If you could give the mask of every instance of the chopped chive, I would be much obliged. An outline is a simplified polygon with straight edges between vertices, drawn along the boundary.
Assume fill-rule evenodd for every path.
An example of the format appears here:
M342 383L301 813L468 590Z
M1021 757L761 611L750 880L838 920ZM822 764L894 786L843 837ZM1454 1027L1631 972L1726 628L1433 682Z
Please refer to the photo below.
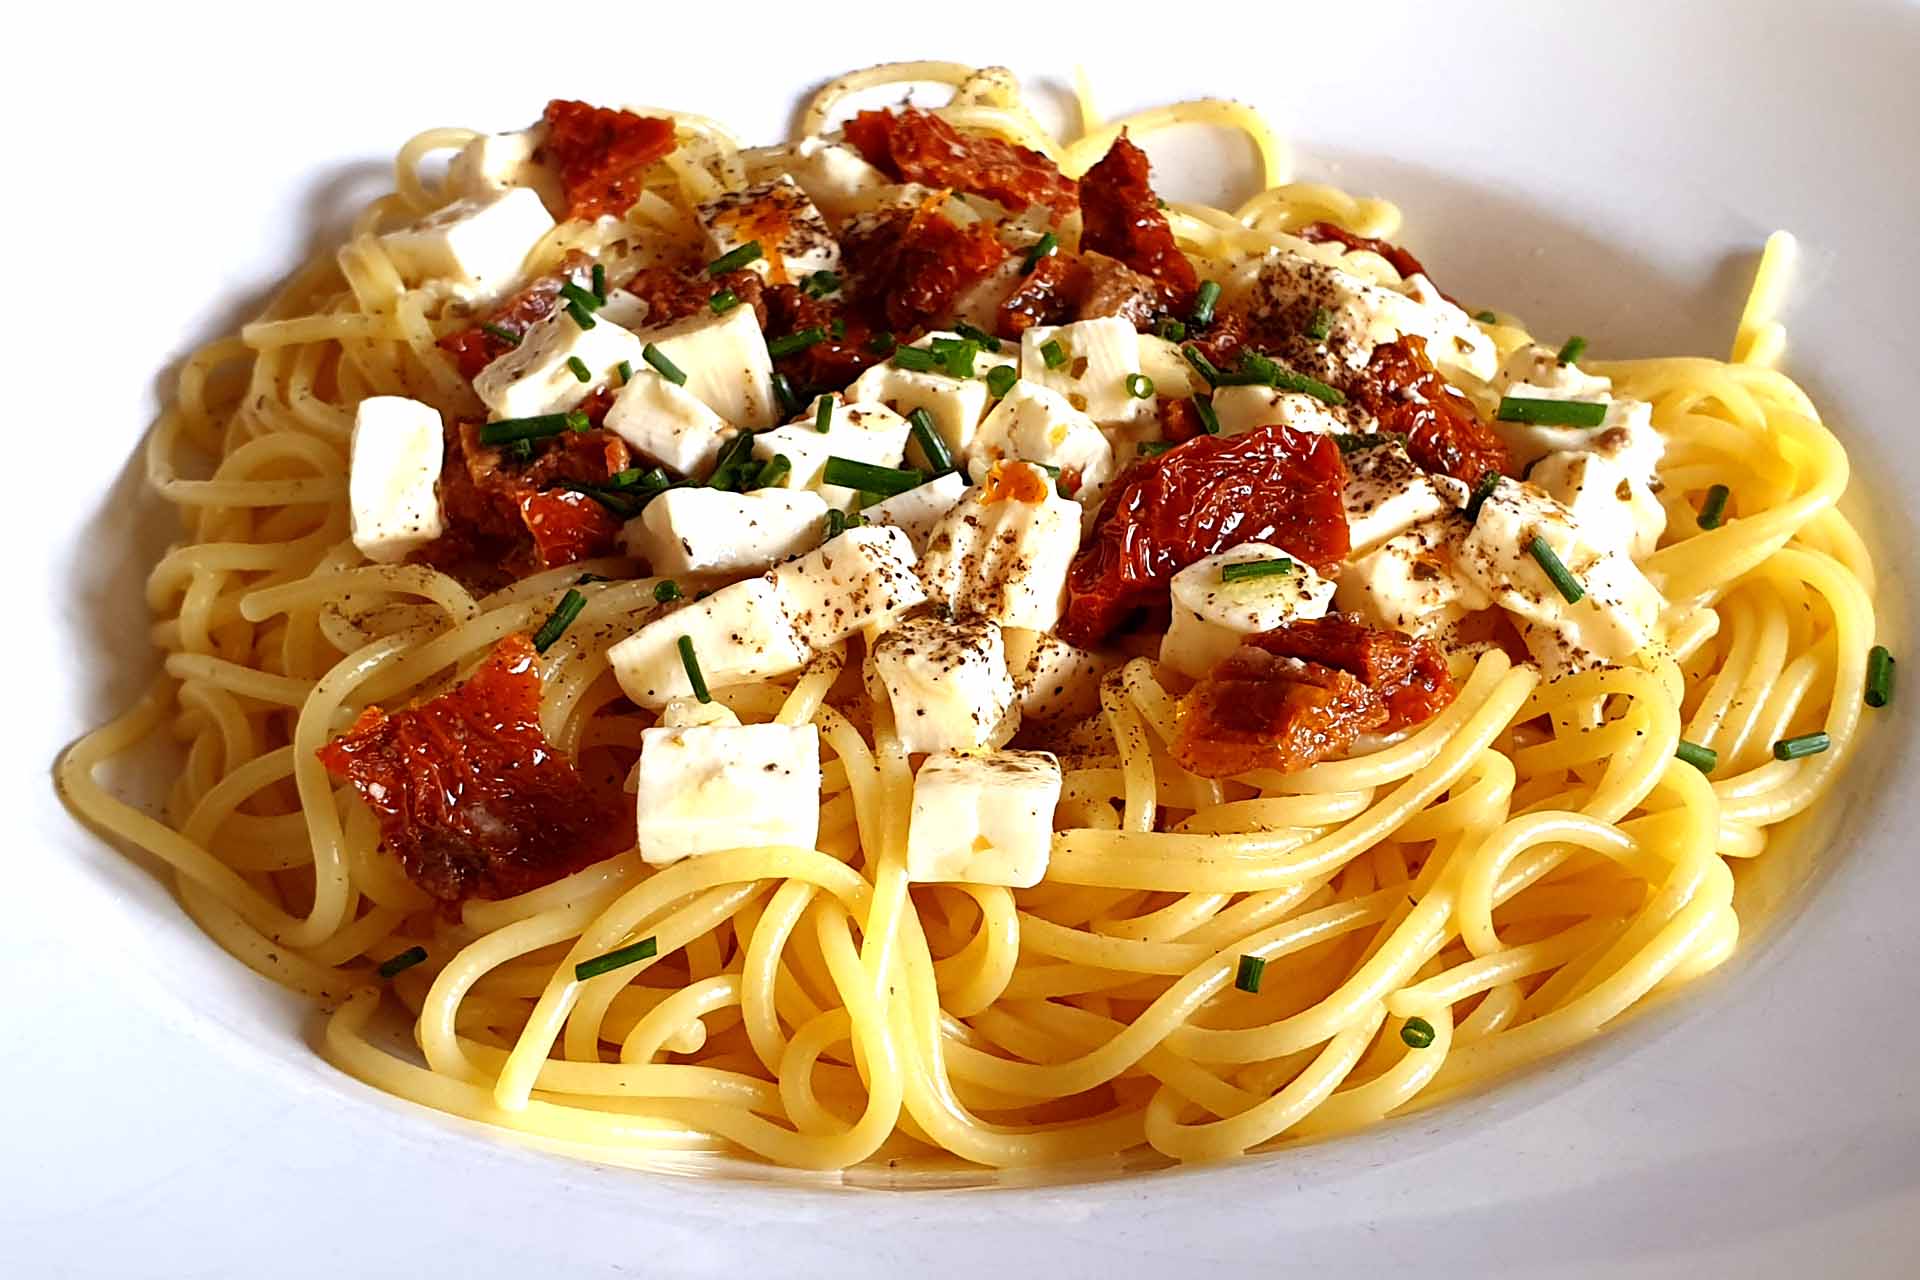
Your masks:
M1155 394L1155 385L1152 379L1145 375L1136 373L1127 376L1124 381L1125 388L1129 396L1136 399L1149 399Z
M911 371L930 372L939 367L941 363L939 356L931 350L917 347L903 346L895 349L892 354L892 363L897 367Z
M596 262L591 269L591 285L592 291L598 300L604 305L607 295L606 284L607 276L605 266Z
M1178 319L1169 317L1161 319L1157 327L1157 335L1165 340L1177 343L1183 341L1187 335L1186 325Z
M1535 535L1528 544L1528 551L1553 583L1555 587L1568 603L1576 603L1584 597L1585 591L1578 579L1570 572L1542 535Z
M827 514L825 533L827 540L835 537L852 527L864 526L867 522L866 517L856 512L851 513L832 508Z
M482 425L479 431L479 442L486 445L503 445L525 440L544 438L560 434L568 428L570 414L556 413L513 419L506 419Z
M552 613L535 633L532 643L538 652L545 653L561 636L577 617L586 604L585 595L569 587Z
M710 296L708 303L711 311L716 315L724 314L740 304L741 300L738 294L730 289L723 289Z
M1067 355L1058 340L1051 339L1040 347L1040 352L1047 368L1052 369L1059 368L1067 364Z
M1588 344L1586 339L1581 336L1575 335L1569 337L1557 354L1557 363L1562 366L1570 365L1576 362L1586 350Z
M648 343L643 347L642 355L645 362L665 378L676 385L684 386L687 380L687 375L668 356L652 343Z
M939 434L928 411L924 408L915 408L908 416L912 437L919 445L923 455L935 475L941 475L953 469L953 460L947 445Z
M583 331L592 329L597 323L594 319L589 309L574 301L569 301L565 307L566 312L574 321L577 327Z
M522 340L522 336L494 323L485 323L480 326L483 332L516 348Z
M1474 523L1486 501L1491 497L1498 487L1501 476L1498 471L1488 470L1482 474L1472 490L1464 515L1469 524Z
M631 362L623 359L615 368L619 374L622 386L631 382L633 373Z
M734 249L707 264L705 271L711 279L743 267L763 257L763 250L759 241L755 240Z
M783 417L792 417L800 412L804 403L788 377L784 373L775 372L769 379Z
M788 335L770 340L767 344L769 355L775 359L797 354L826 341L826 332L818 327L807 327Z
M576 980L583 981L653 957L657 954L657 940L652 936L637 942L575 965Z
M663 579L655 584L652 594L656 603L665 604L682 598L683 592L678 583L671 579Z
M584 432L591 429L591 422L585 412L578 410L568 411L565 416L567 428L575 432Z
M644 473L641 469L636 467L622 470L611 475L608 482L609 486L616 489L622 489L632 487L642 479Z
M1143 457L1157 457L1167 452L1176 446L1175 442L1163 440L1141 442L1137 447L1138 454Z
M954 331L961 337L974 341L983 350L997 354L1001 348L1000 339L969 323L962 321L955 324Z
M1344 393L1324 382L1284 367L1265 355L1255 352L1244 352L1234 373L1223 373L1215 369L1210 381L1217 386L1251 385L1268 386L1281 390L1307 394L1328 404L1343 404L1346 399Z
M847 325L844 317L836 316L830 321L828 328L829 338L836 343L843 342L847 334Z
M582 383L592 382L592 374L586 363L577 356L569 356L566 362L568 368L575 378Z
M1496 416L1501 421L1543 425L1555 425L1591 428L1601 425L1606 418L1607 406L1598 402L1531 398L1507 396L1500 401Z
M869 338L865 345L866 350L873 354L884 355L894 352L898 344L896 337L891 331L882 330L875 333Z
M570 302L590 312L594 311L604 304L604 299L592 292L583 288L569 280L560 285L559 294Z
M985 380L991 394L997 398L1003 398L1011 391L1018 380L1018 373L1012 365L1001 365L993 368L987 374Z
M947 374L958 379L965 379L974 376L974 362L979 350L978 344L970 339L955 342L949 341L938 351Z
M1306 336L1313 341L1323 341L1330 336L1333 318L1330 309L1324 306L1318 306L1314 310L1304 331Z
M1473 318L1481 323L1490 324L1494 324L1498 323L1498 318L1495 312L1491 310L1482 310L1475 313Z
M1712 749L1683 739L1678 742L1675 752L1676 758L1694 767L1704 774L1710 774L1717 765L1717 752Z
M638 479L637 483L640 488L656 492L672 487L673 482L663 468L656 466L644 472Z
M712 698L696 655L691 637L682 634L676 643L683 667L692 690L697 700L702 703L710 703Z
M1239 957L1234 986L1238 989L1250 993L1258 993L1261 987L1266 961L1263 957L1252 955L1243 955Z
M869 492L884 498L901 493L925 483L928 478L924 472L911 468L889 468L838 456L830 456L822 472L822 483Z
M824 434L830 432L831 428L834 401L830 395L822 394L816 401L814 417L814 431Z
M389 958L378 966L376 972L381 979L390 980L400 973L425 961L429 955L423 946L416 945Z
M1196 345L1186 345L1181 348L1182 355L1210 386L1217 386L1224 375Z
M1777 760L1789 761L1823 753L1831 747L1831 737L1823 731L1778 740L1773 744L1772 753Z
M728 438L716 456L714 467L707 481L707 487L728 491L738 492L744 489L749 478L758 474L759 469L752 455L754 436L752 432L743 430Z
M1703 529L1712 529L1720 526L1723 522L1724 514L1730 494L1730 489L1724 484L1715 484L1708 489L1697 519L1698 526Z
M791 461L785 454L777 454L767 460L760 471L754 488L773 488L782 486L793 470Z
M1217 282L1209 280L1200 284L1195 297L1195 303L1190 316L1190 323L1196 327L1204 328L1213 322L1216 304L1221 292L1221 287Z
M612 582L612 578L592 573L583 573L576 578L575 585L579 586L591 584Z
M1436 1037L1435 1029L1429 1021L1421 1017L1409 1017L1403 1024L1400 1033L1403 1043L1412 1049L1423 1049L1432 1045Z
M1212 402L1212 398L1208 396L1197 396L1192 401L1195 412L1200 421L1202 428L1206 434L1216 436L1221 433L1221 425Z
M840 290L842 282L838 274L830 270L820 270L809 274L802 286L802 290L807 296L818 299Z
M1295 567L1294 561L1286 556L1270 559L1240 562L1226 565L1221 568L1220 578L1223 583L1229 583L1288 575L1292 573Z
M1875 645L1869 650L1864 698L1866 705L1876 708L1885 707L1890 703L1893 692L1896 662L1885 645Z
M1024 271L1030 273L1036 268L1040 261L1052 255L1058 247L1058 239L1054 232L1048 231L1029 249L1024 264Z

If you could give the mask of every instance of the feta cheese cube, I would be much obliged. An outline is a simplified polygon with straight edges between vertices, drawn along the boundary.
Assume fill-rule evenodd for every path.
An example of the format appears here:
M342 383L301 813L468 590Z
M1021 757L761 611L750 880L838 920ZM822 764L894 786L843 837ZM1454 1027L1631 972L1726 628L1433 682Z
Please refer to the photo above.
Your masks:
M1267 331L1301 336L1278 352L1283 358L1321 372L1365 368L1377 345L1395 340L1402 332L1400 321L1417 304L1398 293L1307 254L1275 249L1261 259L1248 292L1248 307ZM1328 323L1327 337L1316 341L1305 336L1317 313L1324 309Z
M819 495L805 490L763 489L741 494L709 488L674 488L653 498L638 517L625 523L621 539L628 554L646 561L655 575L756 572L819 544L828 506Z
M527 330L518 345L487 364L473 380L474 391L498 420L569 411L611 380L622 361L640 368L642 344L632 333L606 320L595 320L591 328L582 329L567 310L558 311L543 318ZM577 376L573 362L582 364L590 375L584 381Z
M1178 344L1154 335L1142 334L1137 337L1140 371L1154 383L1157 397L1185 398L1204 393L1207 389L1204 381L1182 354Z
M873 645L870 659L876 679L886 692L903 747L909 752L974 751L1003 745L1019 727L1020 715L999 626L979 618L944 619L935 615L906 619L883 633Z
M1380 445L1347 454L1348 479L1343 493L1352 553L1364 552L1420 522L1466 504L1470 495L1465 485L1449 476L1431 475L1414 462L1399 441L1383 438Z
M1277 424L1308 432L1323 434L1343 433L1350 428L1319 399L1299 392L1290 392L1267 386L1227 386L1214 393L1212 401L1223 437L1243 434L1265 426Z
M905 419L878 403L848 403L832 400L828 432L818 431L812 406L797 421L757 435L753 453L762 460L784 455L792 467L785 484L794 489L816 489L828 505L844 508L854 500L856 490L822 483L822 473L830 457L840 457L884 467L898 467L902 462L911 428Z
M1030 889L1044 878L1050 853L1054 813L1063 784L1058 758L1046 752L1002 751L976 755L941 753L930 756L916 773L908 836L907 877L914 883L968 883Z
M690 696L693 692L677 644L683 635L691 640L702 674L710 689L781 675L801 668L814 654L789 617L770 577L756 577L725 586L703 600L692 602L652 620L608 650L608 659L623 690L636 704L657 709L673 698Z
M1359 614L1371 625L1424 637L1441 637L1469 613L1484 610L1493 604L1491 595L1462 570L1458 557L1466 526L1464 520L1449 510L1403 529L1349 560L1340 573L1334 602L1340 610Z
M1503 364L1494 382L1497 389L1505 393L1516 384L1526 384L1537 398L1604 400L1612 396L1611 378L1588 373L1575 363L1560 363L1557 350L1528 344L1515 349Z
M1567 507L1585 535L1605 550L1621 552L1637 562L1653 553L1666 526L1666 510L1648 485L1609 456L1596 452L1554 452L1543 457L1528 472L1528 480Z
M919 569L929 595L959 614L975 614L1011 627L1051 630L1063 611L1067 573L1079 544L1082 509L1078 503L1058 497L1045 470L1028 463L1000 463L937 524Z
M669 325L646 330L636 335L643 344L651 344L686 376L684 389L733 426L759 430L775 424L778 408L772 388L772 362L754 310L743 304L718 317L704 312ZM636 357L634 368L639 371L642 362Z
M1625 662L1649 640L1666 602L1625 555L1602 549L1581 529L1570 510L1534 485L1503 479L1481 506L1476 522L1461 544L1459 558L1462 568L1502 606L1523 622L1552 633L1553 667L1571 669ZM1542 538L1585 591L1579 601L1567 602L1528 549L1535 536Z
M375 396L358 403L350 439L349 501L352 542L371 561L392 564L443 535L444 523L436 486L443 464L444 434L440 413L431 406L401 396Z
M1089 516L1098 510L1099 502L1114 471L1113 449L1097 425L1054 390L1022 380L1015 384L984 418L967 460L968 471L976 481L982 480L993 465L1008 460L1029 461L1058 471L1058 488L1078 501Z
M710 469L733 430L713 409L682 387L655 373L651 368L635 365L632 378L618 391L603 424L644 457L682 476L700 476Z
M1500 421L1496 416L1491 425L1509 447L1516 464L1525 469L1549 453L1581 451L1603 454L1620 464L1631 477L1651 482L1664 451L1664 440L1651 423L1651 405L1643 400L1612 398L1610 379L1587 374L1575 365L1559 365L1557 354L1538 347L1524 347L1509 358L1496 385L1503 396L1606 404L1606 417L1598 427L1588 428Z
M916 409L925 409L939 435L956 458L966 457L992 397L984 379L993 368L1015 364L1011 356L981 350L974 359L974 377L954 378L941 371L904 370L890 361L869 368L844 392L848 401L884 405L906 418ZM929 350L935 339L960 341L957 334L935 331L910 345Z
M1335 582L1321 578L1309 564L1280 547L1251 541L1198 561L1177 572L1171 580L1172 622L1160 646L1160 663L1197 679L1238 648L1244 637L1273 629L1289 621L1323 617L1335 591ZM1291 560L1289 572L1227 582L1222 573L1230 565Z
M1020 373L1023 379L1061 394L1072 405L1102 425L1128 424L1155 418L1155 397L1135 398L1125 386L1128 378L1141 372L1140 344L1132 324L1121 317L1106 317L1057 326L1033 326L1021 333ZM1044 352L1055 343L1064 359L1057 367L1049 366Z
M966 480L959 472L948 472L934 480L865 508L861 513L869 524L899 528L907 535L917 555L923 554L939 521L960 502L968 487Z
M762 246L762 256L746 266L776 284L797 283L817 271L838 269L841 260L840 247L827 223L801 186L785 175L720 196L697 207L696 216L708 236L707 254L714 259L756 240Z
M763 845L814 848L817 844L821 780L818 731L813 725L792 726L768 723L643 729L637 793L638 845L642 859L650 865L667 865L689 856Z
M813 204L830 219L841 221L864 209L871 208L890 181L883 172L865 160L856 148L844 142L813 136L802 139L794 148L788 163L788 172Z
M404 281L415 288L432 281L444 281L455 296L478 302L498 296L518 279L528 254L555 225L539 194L531 188L517 186L477 194L455 201L406 227L379 235L378 240Z
M1078 648L1047 632L1008 627L1003 636L1023 721L1048 722L1091 715L1100 705L1099 689L1102 678L1119 664L1117 657Z
M913 569L917 557L906 534L896 528L863 526L845 531L818 548L773 570L766 578L795 630L809 646L822 650L871 625L883 630L928 597Z
M1403 281L1402 291L1418 307L1403 309L1398 321L1402 333L1423 337L1429 358L1442 373L1459 372L1484 382L1495 377L1500 363L1498 351L1490 338L1460 307L1446 298L1424 274L1416 273Z
M605 303L595 314L597 318L605 319L631 331L637 331L643 328L652 309L651 304L648 300L623 288L613 287L608 291Z
M495 134L481 134L471 140L449 163L447 177L450 188L467 196L481 196L517 187L532 188L550 211L564 206L558 176L551 168L535 159L535 153L544 140L546 128L541 123L529 129Z

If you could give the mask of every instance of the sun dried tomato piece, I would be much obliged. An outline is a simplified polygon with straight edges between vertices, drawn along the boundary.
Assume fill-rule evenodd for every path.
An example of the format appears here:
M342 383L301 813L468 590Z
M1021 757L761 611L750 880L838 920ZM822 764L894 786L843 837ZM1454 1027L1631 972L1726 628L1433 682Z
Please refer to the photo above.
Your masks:
M1179 444L1207 433L1191 398L1166 396L1158 400L1157 413L1162 439Z
M479 423L468 421L448 429L439 489L447 532L420 553L423 561L451 569L486 567L489 576L514 576L612 552L620 523L589 496L565 487L570 484L603 485L632 463L630 451L620 436L602 429L565 433L535 442L533 458L520 461L501 448L479 443ZM593 420L603 416L612 395L602 390L579 406Z
M1181 699L1173 755L1184 768L1203 777L1231 777L1260 767L1291 773L1350 748L1359 733L1382 727L1388 715L1378 696L1353 674L1323 665L1275 655L1250 645L1241 645Z
M606 214L623 214L641 194L644 170L674 150L676 143L673 121L658 117L644 117L628 111L594 107L582 102L556 99L549 102L543 116L548 132L535 158L552 165L558 172L570 219L591 219Z
M1091 539L1079 551L1068 576L1068 605L1059 634L1073 644L1092 648L1137 609L1165 598L1172 574L1198 560L1249 540L1275 543L1322 571L1330 571L1346 556L1350 543L1342 495L1347 471L1332 438L1275 424L1233 437L1200 436L1164 454L1135 461L1108 493Z
M1488 470L1514 474L1511 456L1501 438L1481 419L1470 402L1445 381L1426 357L1424 338L1409 336L1376 347L1366 369L1348 384L1345 392L1358 406L1378 419L1380 431L1405 434L1409 453L1424 468L1473 484Z
M1455 692L1442 652L1431 641L1367 626L1353 615L1336 614L1295 622L1249 638L1182 699L1174 753L1184 768L1205 777L1229 777L1258 767L1293 772L1349 749L1360 732L1391 732L1425 722L1452 700Z
M903 331L925 326L941 318L963 291L987 277L1012 254L998 239L992 226L983 222L962 228L938 211L934 200L915 210L899 210L843 236L843 258L856 281L859 301L884 315L886 322Z
M1368 250L1385 259L1404 279L1417 274L1430 276L1419 260L1407 250L1386 240L1359 236L1330 222L1320 221L1303 227L1294 233L1303 239L1316 243L1336 242L1342 244L1348 251ZM1453 301L1450 296L1442 293L1449 301Z
M775 361L776 369L787 376L795 387L807 393L842 390L865 369L885 358L884 353L875 351L870 343L878 328L877 299L858 306L847 293L825 299L812 297L795 285L776 285L766 290L766 335L770 340L815 328L825 335L824 340Z
M1030 272L1023 276L998 309L997 330L1002 336L1014 338L1031 326L1065 323L1070 316L1074 304L1076 263L1072 254L1056 252L1041 259Z
M489 312L483 324L452 333L440 339L438 345L452 355L461 374L470 381L488 364L513 349L516 344L499 334L521 335L560 307L560 288L571 276L571 271L587 262L586 256L577 252L568 256L561 272L536 279Z
M1367 626L1357 615L1336 613L1317 619L1297 621L1249 638L1246 642L1270 653L1336 668L1356 676L1380 697L1388 715L1382 730L1391 732L1424 722L1453 700L1454 689L1443 651L1431 641L1396 631Z
M523 493L518 502L521 518L533 542L533 555L540 568L554 568L613 551L622 525L594 498L573 490L557 489Z
M646 302L646 313L639 326L652 329L702 314L712 314L711 299L722 292L731 292L744 305L752 308L763 327L768 319L765 297L766 280L756 272L745 269L726 273L717 278L708 276L701 263L684 263L677 265L656 265L642 269L618 287Z
M1150 167L1146 154L1128 139L1123 129L1104 157L1080 179L1080 197L1084 225L1080 244L1081 250L1100 252L1155 280L1167 290L1174 305L1184 304L1196 290L1199 278L1191 262L1179 248L1150 183Z
M589 786L572 763L555 752L539 726L540 661L527 637L513 634L502 641L466 682L418 706L389 714L369 706L346 733L319 749L318 758L331 774L350 784L378 817L383 842L415 884L448 907L470 898L497 899L529 891L632 847L636 829L631 805Z
M1055 163L1040 153L989 136L963 133L930 113L905 106L896 112L862 111L845 123L845 137L875 166L894 179L982 195L1017 212L1036 202L1047 206L1062 216L1069 214L1079 205L1076 184L1060 173Z

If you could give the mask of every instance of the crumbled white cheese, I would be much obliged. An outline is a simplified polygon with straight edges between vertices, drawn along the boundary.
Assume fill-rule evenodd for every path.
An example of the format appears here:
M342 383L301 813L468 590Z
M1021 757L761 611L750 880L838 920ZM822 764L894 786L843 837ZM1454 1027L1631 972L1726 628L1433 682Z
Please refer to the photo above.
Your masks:
M474 390L496 419L521 418L568 411L584 401L594 390L618 381L617 369L623 362L634 368L640 367L642 344L632 333L606 320L596 320L584 330L565 308L541 319L526 330L519 344L487 364L473 380ZM575 362L588 374L584 380L579 377Z
M827 223L801 186L784 174L770 181L721 195L696 207L696 216L708 236L707 253L716 259L749 243L759 242L762 255L745 267L776 283L799 283L814 272L836 270L840 264L840 247Z
M550 211L563 208L562 189L555 170L534 158L545 137L546 126L540 123L528 129L503 133L477 135L448 164L447 179L450 189L466 196L479 196L516 187L532 188Z
M1114 470L1113 449L1092 419L1072 406L1057 392L1021 379L985 416L967 459L968 470L977 483L994 464L1009 460L1029 461L1058 474L1057 488L1082 504L1089 516L1096 511Z
M753 453L762 460L784 455L792 467L784 483L791 488L817 490L829 505L844 508L854 500L856 489L823 483L822 473L830 457L838 457L888 468L901 466L910 432L909 423L886 406L874 403L847 403L830 398L829 430L823 434L816 428L815 401L793 422L756 436Z
M670 489L649 501L641 515L627 522L621 534L626 553L647 562L655 575L756 572L819 544L828 506L819 495L805 490L763 489L739 494L700 486Z
M788 163L788 171L814 205L829 218L839 222L874 205L890 183L886 175L865 160L856 148L844 142L813 136L802 139L794 148Z
M1265 426L1277 424L1316 434L1334 434L1349 431L1349 426L1319 399L1301 392L1291 392L1265 386L1228 386L1215 391L1211 401L1223 436L1239 435Z
M1021 335L1020 378L1059 393L1074 407L1104 426L1150 421L1157 415L1156 394L1137 399L1127 387L1128 378L1141 373L1140 338L1130 322L1120 317L1106 317L1057 326L1031 326ZM1056 352L1057 364L1047 361L1049 351Z
M1445 298L1426 275L1417 273L1403 281L1403 293L1420 306L1402 312L1398 320L1402 333L1424 338L1427 356L1442 373L1457 372L1482 381L1494 378L1500 362L1498 352L1493 342L1462 308Z
M908 752L974 751L1003 745L1019 727L1020 715L999 626L979 618L946 619L932 614L901 621L879 637L870 655L874 675L889 700L900 740Z
M1637 563L1653 553L1666 526L1666 511L1647 483L1605 454L1594 452L1555 452L1542 457L1529 471L1527 479L1567 507L1585 535L1605 550L1622 552Z
M812 850L817 843L821 778L817 727L768 724L650 728L643 731L636 800L639 854L649 865L665 865L689 856L754 846L795 846Z
M1459 552L1466 529L1465 521L1450 509L1404 528L1350 559L1340 572L1334 604L1342 611L1360 614L1370 625L1426 637L1443 637L1469 613L1485 609L1493 603L1491 595L1460 568Z
M1185 398L1204 393L1207 389L1206 383L1182 354L1178 344L1155 335L1141 334L1137 338L1140 372L1153 382L1157 398Z
M1005 628L1004 641L1023 720L1042 723L1087 716L1098 708L1100 680L1120 661L1112 655L1081 649L1047 632L1020 628Z
M906 533L917 554L923 554L940 520L960 502L968 487L966 479L958 472L948 472L933 480L865 508L861 514L869 524L896 527Z
M1171 580L1172 621L1160 647L1160 663L1198 679L1238 648L1245 636L1266 632L1288 622L1323 617L1335 590L1335 582L1321 578L1311 566L1282 547L1250 541L1198 561L1177 572ZM1231 565L1291 561L1287 572L1228 582L1222 572Z
M1370 549L1415 524L1467 503L1470 494L1466 486L1449 476L1429 474L1414 461L1398 441L1383 437L1379 445L1347 454L1348 479L1343 494L1352 552L1358 554Z
M992 395L984 379L993 368L1015 363L1009 355L981 350L974 356L972 377L956 378L942 370L924 371L903 369L890 360L867 369L844 393L849 402L883 404L905 418L916 409L925 409L942 440L956 459L967 457ZM961 341L957 334L935 331L910 345L930 351L935 340Z
M914 571L916 555L906 534L897 528L866 526L851 528L812 551L775 569L766 577L793 626L808 645L823 650L869 625L883 630L928 597Z
M634 365L631 380L619 390L603 424L645 458L662 465L681 476L699 476L709 471L733 429L704 402L647 367Z
M1556 354L1539 347L1522 347L1510 356L1494 386L1505 397L1605 404L1606 418L1596 427L1589 428L1502 421L1496 415L1491 426L1508 446L1516 464L1524 469L1549 453L1575 451L1595 452L1616 461L1632 478L1651 483L1664 450L1664 440L1651 423L1651 406L1647 401L1613 397L1611 379L1587 373L1574 364L1560 365Z
M907 879L917 883L969 883L1028 889L1044 879L1051 847L1053 813L1060 796L1063 778L1057 758L1046 752L1000 751L977 755L941 753L929 757L915 777L907 850Z
M677 645L681 636L689 637L705 682L710 689L772 677L799 669L813 657L813 650L794 626L770 577L758 577L736 582L652 620L608 650L608 659L625 694L638 705L654 708L694 692Z
M403 397L378 395L359 402L350 439L349 498L351 537L356 547L371 561L393 563L441 536L445 528L436 486L443 464L444 435L440 413L431 406Z
M1045 470L1027 463L1000 463L937 524L919 569L930 596L959 614L976 614L1011 627L1050 630L1062 614L1067 574L1079 543L1082 509L1078 503L1058 497Z
M704 312L669 325L646 330L636 335L643 344L651 344L686 376L684 388L732 425L757 430L771 426L777 419L777 404L772 387L772 362L753 307L740 305L717 317ZM634 360L634 369L643 367L639 359Z
M401 277L411 287L441 281L453 295L473 302L493 299L517 281L528 254L556 224L537 192L530 188L517 186L481 193L455 201L408 226L381 234L378 240Z

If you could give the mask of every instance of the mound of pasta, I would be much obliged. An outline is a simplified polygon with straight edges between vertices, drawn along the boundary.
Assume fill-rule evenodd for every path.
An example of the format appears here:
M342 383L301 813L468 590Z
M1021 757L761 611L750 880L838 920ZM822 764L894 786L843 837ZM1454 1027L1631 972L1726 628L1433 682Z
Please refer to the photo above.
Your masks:
M167 865L186 911L237 958L328 1008L323 1052L342 1069L396 1096L616 1158L707 1147L803 1168L1049 1165L1111 1156L1203 1160L1365 1125L1463 1090L1589 1037L1656 992L1700 978L1736 947L1735 869L1833 782L1867 707L1891 696L1893 658L1875 642L1870 558L1837 510L1848 458L1778 361L1777 301L1793 242L1771 240L1730 359L1591 360L1579 336L1544 344L1395 245L1395 208L1289 178L1284 148L1246 109L1191 102L1050 137L1005 71L920 62L858 73L823 90L791 143L747 149L703 116L557 100L521 132L430 131L412 140L345 245L301 270L257 322L194 355L149 442L152 482L187 521L148 585L164 671L138 707L70 748L57 777L79 816ZM1244 130L1260 149L1267 188L1232 212L1161 199L1140 136L1191 122ZM159 818L109 791L96 770L157 734L185 745ZM849 94L907 80L951 85L943 106L850 111Z

